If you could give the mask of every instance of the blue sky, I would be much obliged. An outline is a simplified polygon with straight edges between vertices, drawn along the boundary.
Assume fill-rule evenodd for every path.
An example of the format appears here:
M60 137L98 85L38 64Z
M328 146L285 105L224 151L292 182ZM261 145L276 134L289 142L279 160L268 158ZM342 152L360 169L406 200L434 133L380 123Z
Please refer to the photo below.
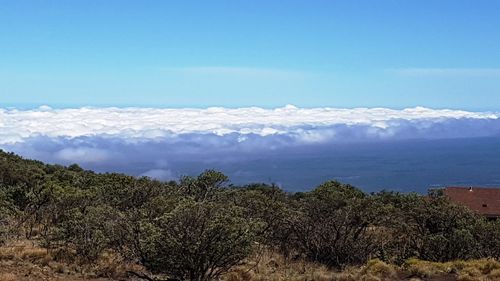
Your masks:
M204 107L213 106L237 107L248 106L274 107L290 104L303 107L387 107L400 108L420 105L437 108L460 108L472 110L500 110L500 2L492 0L392 1L304 1L252 0L175 1L77 0L73 1L27 0L0 0L0 106L26 107L47 104L55 107L104 106Z

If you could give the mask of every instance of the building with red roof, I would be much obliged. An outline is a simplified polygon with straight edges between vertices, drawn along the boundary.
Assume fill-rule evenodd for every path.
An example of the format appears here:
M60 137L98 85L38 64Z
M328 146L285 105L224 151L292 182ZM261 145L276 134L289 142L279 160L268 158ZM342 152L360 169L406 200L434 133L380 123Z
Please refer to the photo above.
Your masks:
M452 202L466 206L477 213L489 218L495 219L500 218L500 188L467 187L447 187L443 189L443 194L449 198Z

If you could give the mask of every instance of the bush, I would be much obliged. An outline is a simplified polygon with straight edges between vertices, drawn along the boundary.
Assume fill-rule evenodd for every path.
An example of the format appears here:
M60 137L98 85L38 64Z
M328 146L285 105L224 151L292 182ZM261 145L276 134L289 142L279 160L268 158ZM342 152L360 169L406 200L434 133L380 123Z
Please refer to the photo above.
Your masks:
M373 217L371 210L371 198L366 198L363 193L351 186L341 184L337 182L327 182L310 193L304 195L299 201L299 210L294 216L291 224L293 235L291 243L297 252L312 261L319 262L331 267L341 267L351 264L358 264L365 263L373 252L375 248L372 232L368 230Z
M387 261L400 263L409 258L414 257L425 260L442 262L460 259L469 259L490 256L491 252L486 254L483 244L487 240L479 237L485 233L481 228L488 227L484 219L475 214L467 208L453 204L444 197L429 198L412 194L405 195L390 193L379 193L374 198L382 204L381 218L377 219L380 226L378 230L379 239L379 257ZM492 249L499 248L493 245Z
M115 226L112 217L115 212L110 208L105 206L95 207L91 206L82 210L74 209L68 214L64 221L59 224L54 230L50 238L49 242L55 246L65 245L74 251L79 261L85 263L91 263L96 261L105 250L109 248L110 241L114 238L112 234Z
M142 255L141 262L146 268L156 274L164 274L171 278L182 280L213 280L229 270L233 266L239 263L250 254L258 225L241 217L241 212L239 208L212 203L187 200L178 205L172 212L166 214L153 223L144 224L142 230L141 251Z

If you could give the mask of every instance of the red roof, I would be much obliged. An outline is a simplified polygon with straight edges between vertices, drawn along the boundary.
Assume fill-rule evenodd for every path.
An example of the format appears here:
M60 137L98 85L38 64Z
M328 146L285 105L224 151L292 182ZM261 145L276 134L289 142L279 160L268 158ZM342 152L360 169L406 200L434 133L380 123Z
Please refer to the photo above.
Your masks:
M500 188L492 188L470 187L446 187L443 191L446 196L452 201L466 206L478 213L490 217L500 217Z

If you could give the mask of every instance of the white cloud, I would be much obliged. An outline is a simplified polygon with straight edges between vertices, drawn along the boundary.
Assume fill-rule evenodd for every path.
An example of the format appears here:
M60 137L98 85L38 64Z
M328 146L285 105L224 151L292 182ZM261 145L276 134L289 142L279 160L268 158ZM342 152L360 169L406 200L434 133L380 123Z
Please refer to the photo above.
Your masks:
M352 109L330 108L299 108L289 105L283 108L265 109L256 107L232 109L215 107L204 109L112 108L96 108L54 109L47 107L32 110L0 109L0 145L22 143L30 139L41 137L71 139L85 137L97 137L122 140L128 142L159 141L177 142L190 141L207 141L203 135L225 136L226 141L240 143L255 140L255 137L279 137L283 140L301 143L339 141L347 137L363 140L393 138L437 138L482 136L495 135L499 133L498 121L500 114L488 112L472 112L456 110L438 110L420 107L398 110L383 108L358 108ZM89 161L93 157L105 157L90 149L72 148L73 150L60 153L62 158L68 155L89 155ZM216 139L222 144L221 139Z
M75 162L82 163L97 163L107 161L110 157L110 153L106 150L87 147L77 147L75 148L64 148L60 150L55 153L55 159L62 162L77 163Z
M500 77L500 68L401 68L395 69L388 70L400 75L409 76L421 76L458 77Z
M239 176L250 180L270 180L266 178L254 178L256 169L264 163L281 171L288 171L287 159L316 157L328 167L328 158L323 159L325 148L329 151L357 150L361 147L383 147L412 139L422 139L427 140L500 136L500 114L491 112L472 112L456 110L438 110L420 107L398 110L383 108L360 108L352 109L330 108L299 108L289 105L281 108L265 109L256 107L235 109L221 108L195 109L113 108L94 108L54 109L47 107L30 110L0 109L0 148L17 153L25 157L37 159L50 163L68 164L77 163L86 168L101 172L122 172L138 176L145 176L162 180L171 180L187 174L194 175L207 168L249 171L253 176ZM273 175L274 168L265 172Z
M147 177L164 181L173 180L177 180L179 177L174 174L171 170L165 169L151 169L146 172L141 174L140 176L144 176Z
M195 67L173 68L164 68L165 71L176 73L191 75L198 75L207 76L221 75L235 77L233 76L242 77L256 77L279 78L298 78L311 75L311 74L304 72L289 70L276 69L268 68L246 67L218 66L193 66Z
M473 112L457 110L438 110L420 107L398 110L383 108L300 108L290 105L277 109L250 108L166 109L144 108L92 108L54 109L46 106L32 110L0 109L0 148L17 153L25 157L52 163L68 164L77 163L86 168L101 172L119 172L165 180L177 179L181 175L195 175L207 168L224 169L240 180L251 181L287 181L288 186L303 177L307 178L309 172L297 173L297 163L311 164L310 159L318 165L325 166L319 171L327 171L324 178L332 178L344 164L352 168L345 177L355 176L365 168L365 151L372 152L382 148L391 155L413 150L415 143L422 143L415 153L421 153L428 142L442 145L449 141L423 142L403 140L423 139L427 140L500 136L500 114L493 112ZM467 144L469 140L463 142L451 140L461 145L452 152L456 155L475 148L463 148L462 144ZM392 146L397 147L397 141L405 146L391 153ZM326 153L335 154L334 158L324 157ZM333 169L331 161L340 161ZM480 155L486 155L483 148L478 150ZM345 155L355 155L350 158Z

